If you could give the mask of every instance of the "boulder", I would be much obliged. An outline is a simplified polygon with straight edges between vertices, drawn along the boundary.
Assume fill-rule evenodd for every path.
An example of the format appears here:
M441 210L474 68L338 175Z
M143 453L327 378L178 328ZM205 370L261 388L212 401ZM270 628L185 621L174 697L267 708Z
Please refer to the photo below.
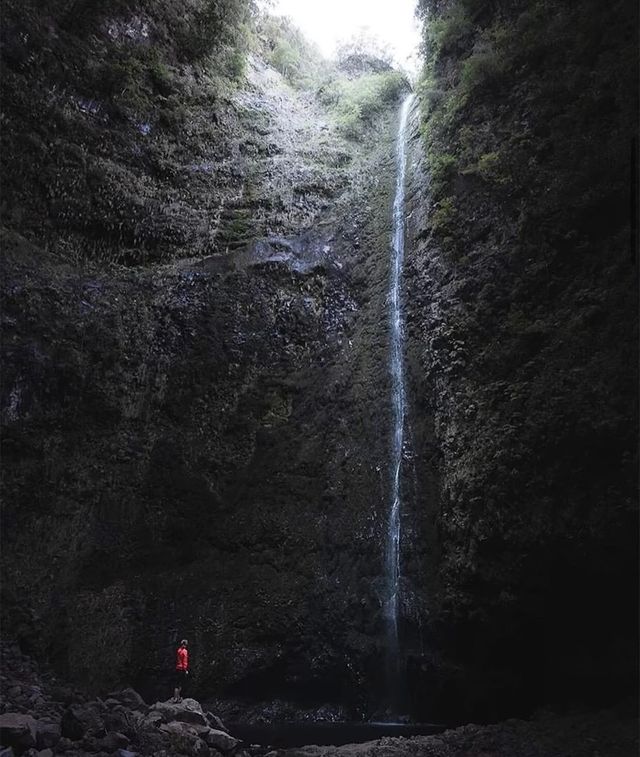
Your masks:
M160 731L168 735L178 736L182 737L193 738L197 737L197 733L187 724L173 721L168 723L163 723L160 727Z
M207 744L224 753L230 752L237 748L240 743L238 739L234 738L224 731L213 729L210 728L204 737Z
M141 695L136 692L133 688L128 687L122 690L110 693L108 696L107 705L109 699L115 700L132 710L137 711L147 711L147 706Z
M157 728L153 729L140 730L136 735L136 742L135 746L144 754L152 754L160 757L159 753L166 749L168 744L166 734ZM133 744L127 748L134 749Z
M136 730L143 725L146 716L139 712L130 710L122 705L118 704L110 711L105 713L104 720L106 730L120 732L132 738Z
M53 699L64 704L65 706L71 704L73 697L73 692L71 688L66 686L57 685L51 688L50 693Z
M158 711L152 710L144 719L143 726L157 728L164 722L162 714Z
M211 728L222 731L228 732L228 728L224 724L222 720L216 715L208 711L204 713L207 723Z
M100 751L99 741L95 737L90 735L86 735L82 740L80 744L73 745L77 748L82 747L83 753L87 754L91 753L92 754L96 753Z
M0 715L0 742L4 745L11 747L15 747L17 751L21 752L36 746L36 721L32 716L13 712L11 712Z
M126 748L129 744L130 738L119 732L109 732L102 738L98 740L97 745L102 750L110 753L122 748Z
M62 735L74 741L78 741L87 736L102 737L105 732L104 723L102 719L94 710L87 706L79 704L71 704L62 716Z
M207 743L201 736L206 735L209 729L205 726L196 725L174 721L169 723L160 725L160 730L172 738L174 745L179 745L179 749L190 755L190 757L210 757L211 752Z
M209 748L205 742L201 739L197 738L193 743L191 747L191 753L192 757L211 757L211 752Z
M157 702L152 708L153 711L159 712L162 716L165 723L175 721L205 726L209 725L208 724L200 704L195 699L184 699L181 703L163 702Z
M36 740L38 749L42 750L47 748L56 746L61 736L61 729L58 724L44 721L37 721L36 726Z

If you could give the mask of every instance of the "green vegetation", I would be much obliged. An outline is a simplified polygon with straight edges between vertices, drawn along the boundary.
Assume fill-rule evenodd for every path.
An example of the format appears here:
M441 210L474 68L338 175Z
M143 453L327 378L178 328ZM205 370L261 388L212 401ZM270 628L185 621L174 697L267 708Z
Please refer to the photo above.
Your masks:
M342 45L338 52L338 68L323 59L318 49L307 41L302 34L287 18L264 15L258 21L256 31L258 50L273 67L280 72L290 85L297 89L314 92L322 104L331 112L339 132L348 139L355 140L361 138L364 131L376 116L398 100L402 92L409 87L405 75L391 67L388 52L375 41L363 34Z
M455 200L451 197L445 197L434 212L432 222L435 229L439 231L450 231L456 216Z
M193 13L185 13L179 4L168 2L173 11L172 24L169 28L177 41L180 52L188 60L200 59L213 53L219 66L233 78L237 78L243 67L241 54L247 47L250 38L252 18L254 9L252 0L206 0L193 4Z
M361 137L364 128L377 115L399 99L403 91L408 89L407 79L400 71L390 70L385 72L365 74L353 79L335 77L322 86L318 94L322 103L330 108L334 114L338 128L343 135L351 140Z
M504 59L492 46L488 45L476 50L462 63L461 72L461 80L460 84L465 94L470 95L479 89L499 82L500 78L504 75L507 67Z
M393 56L388 45L382 42L376 37L370 34L363 28L359 33L355 34L352 38L341 43L336 50L336 55L339 69L352 75L356 75L364 73L389 71L392 67Z
M421 133L431 179L422 203L416 202L419 230L414 239L413 258L428 261L428 269L415 265L413 278L414 354L424 354L422 398L435 401L436 445L447 451L434 518L442 549L437 568L442 615L463 630L441 639L453 660L472 659L472 645L505 630L519 647L529 633L532 642L562 626L570 630L542 667L545 692L552 668L564 683L568 670L607 669L609 662L592 663L592 653L613 626L609 614L584 646L588 653L574 655L574 640L592 626L592 596L567 605L567 589L602 571L623 585L637 547L627 536L630 521L637 522L637 291L629 213L633 166L629 156L637 136L638 93L637 58L638 4L624 1L576 0L419 0L425 15L426 66L418 88L422 112ZM514 665L511 651L470 678L503 688ZM522 680L523 690L531 691L534 668ZM474 640L464 657L456 640ZM609 579L599 587L601 605L611 583Z
M308 42L300 31L285 17L264 15L257 21L256 34L259 46L259 51L270 64L283 75L294 88L311 90L316 88L329 72L329 65L322 57L316 46Z
M311 145L332 167L332 185L344 184L345 144L334 150L336 128L343 137L361 138L380 112L392 105L404 85L402 76L373 56L368 74L352 78L322 57L287 20L257 13L253 0L104 0L79 0L47 3L47 14L35 0L7 0L2 51L4 108L2 129L3 221L9 228L46 240L51 253L72 261L86 260L143 265L187 254L201 254L231 247L252 236L261 222L252 201L245 193L238 207L228 200L251 166L284 148L273 135L272 115L267 108L241 106L235 93L245 85L245 61L250 53L274 66L292 88L304 92L305 103L317 96L325 106L322 145ZM248 167L230 170L224 161L239 144ZM316 193L312 177L299 191ZM271 80L268 72L259 89Z
M461 5L454 4L446 15L436 17L427 27L428 40L428 49L432 55L439 56L453 51L473 33L473 23L465 7Z
M35 237L45 238L52 253L76 262L83 259L140 264L165 259L188 247L209 250L217 222L198 207L203 182L211 182L209 167L214 164L213 149L224 149L224 135L215 120L243 78L245 57L253 40L254 0L142 0L132 3L124 0L49 2L46 14L35 0L20 3L10 0L5 4L6 42L2 49L4 107L1 151L4 182L4 223L15 229L27 229Z
M425 67L418 87L423 111L422 129L431 173L434 202L453 196L455 177L472 177L522 200L526 209L518 221L524 226L543 213L551 213L569 197L573 209L565 219L568 233L585 214L597 213L603 175L615 175L610 161L615 160L619 177L627 170L617 146L622 125L633 122L634 100L629 82L634 66L630 31L624 23L626 5L622 1L606 7L593 0L586 0L578 6L549 3L544 0L506 4L467 0L449 4L444 12L435 0L421 0L420 6L425 16ZM464 223L456 230L464 235Z
M455 171L456 165L456 160L454 156L447 153L439 153L434 155L430 163L431 173L431 187L433 191L439 194L441 189L447 185Z
M510 177L503 168L501 164L501 158L499 152L493 151L481 155L476 163L462 172L466 174L475 174L479 176L487 182L495 182L499 184L506 184L510 182Z

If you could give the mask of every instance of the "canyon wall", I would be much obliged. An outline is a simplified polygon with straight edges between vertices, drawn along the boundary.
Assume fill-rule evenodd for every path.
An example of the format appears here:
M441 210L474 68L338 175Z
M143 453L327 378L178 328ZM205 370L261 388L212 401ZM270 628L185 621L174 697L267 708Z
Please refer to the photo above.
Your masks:
M390 403L387 294L398 109L407 81L383 65L355 59L341 72L324 63L288 26L256 18L244 3L165 3L9 3L3 34L3 601L5 625L28 652L49 660L68 677L97 691L130 683L151 697L167 692L176 639L191 639L195 694L220 700L217 710L227 715L352 717L374 713L384 699L384 557L389 489ZM635 122L635 11L630 3L425 2L426 65L410 124L404 289L409 407L403 473L401 637L410 714L423 718L491 718L525 712L543 703L613 700L634 688L637 595L637 263L630 239L631 148Z
M170 683L174 643L185 635L191 640L195 692L200 696L255 701L279 699L302 706L365 707L377 696L382 655L388 394L385 305L397 111L406 82L399 73L352 60L348 75L310 58L298 73L317 76L315 90L276 69L272 47L292 41L287 36L274 40L257 25L241 72L221 70L220 50L187 58L162 35L170 17L114 5L84 14L71 28L55 12L16 16L5 30L8 48L5 171L8 178L3 233L4 321L4 607L7 624L30 651L51 660L69 677L98 691L127 680L149 696L164 695ZM125 88L96 92L84 64L136 82L136 99ZM36 33L45 39L33 55L28 45ZM49 49L58 67L45 65Z
M636 682L637 588L637 496L638 278L632 200L637 167L632 160L637 123L637 10L632 3L462 3L424 2L427 58L413 140L412 192L409 203L410 254L405 275L418 488L424 519L438 536L420 536L417 547L429 567L425 598L428 619L410 666L417 693L490 718L507 709L530 708L537 702L602 701L633 690ZM433 494L434 464L439 472L437 494Z

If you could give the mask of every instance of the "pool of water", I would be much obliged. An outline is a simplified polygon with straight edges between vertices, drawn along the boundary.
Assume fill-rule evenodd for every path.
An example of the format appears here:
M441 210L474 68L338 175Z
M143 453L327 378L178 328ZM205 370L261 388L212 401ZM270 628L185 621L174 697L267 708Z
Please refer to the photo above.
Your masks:
M338 746L350 743L360 743L375 740L387 736L404 737L435 734L444 731L447 726L436 724L414 724L377 722L361 723L286 723L266 725L253 725L235 724L229 725L229 730L232 735L248 743L283 748L311 745L329 745Z

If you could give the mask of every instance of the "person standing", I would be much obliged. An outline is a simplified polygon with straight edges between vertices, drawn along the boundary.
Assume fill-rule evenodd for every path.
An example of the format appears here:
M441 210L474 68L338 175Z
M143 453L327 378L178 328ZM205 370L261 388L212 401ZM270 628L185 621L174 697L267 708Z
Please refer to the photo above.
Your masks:
M188 641L184 638L178 647L176 655L176 677L173 702L178 702L182 701L182 692L185 686L187 678L189 674Z

